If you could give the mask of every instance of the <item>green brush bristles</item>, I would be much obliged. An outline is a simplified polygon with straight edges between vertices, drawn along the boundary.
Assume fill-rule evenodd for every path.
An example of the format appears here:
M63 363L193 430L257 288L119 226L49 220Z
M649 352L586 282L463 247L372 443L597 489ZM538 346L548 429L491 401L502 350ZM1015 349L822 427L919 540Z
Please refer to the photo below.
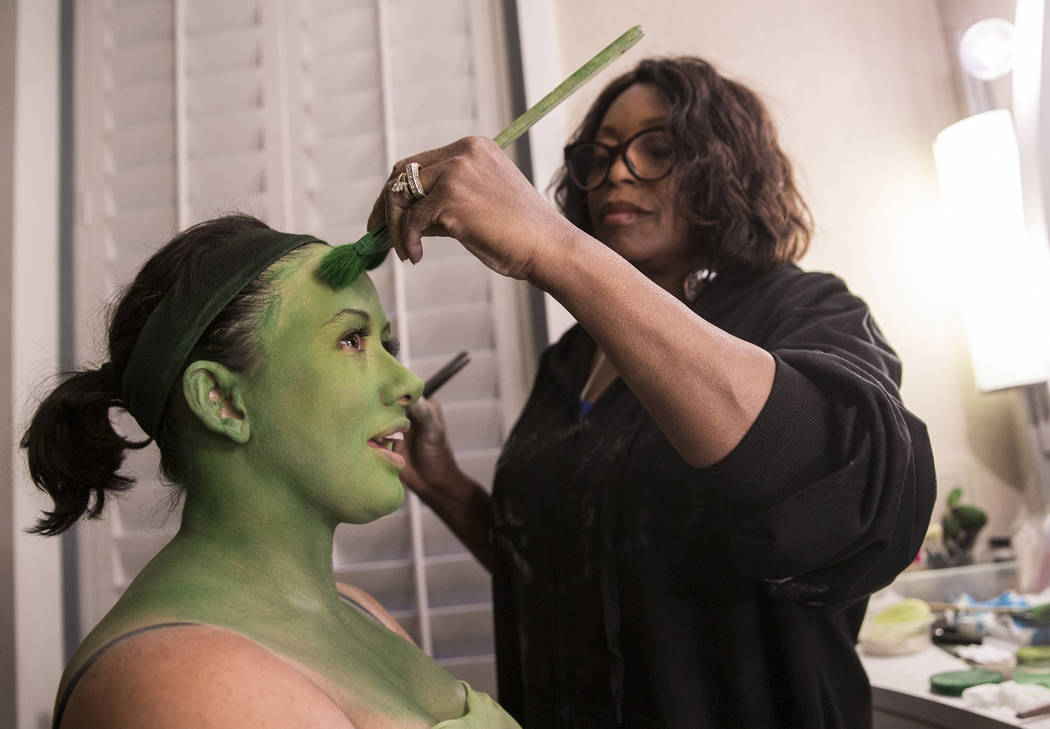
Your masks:
M390 247L389 237L385 221L372 229L362 238L354 243L335 247L322 258L319 267L319 275L322 281L334 289L342 288L353 283L363 271L373 269L382 263L385 259Z

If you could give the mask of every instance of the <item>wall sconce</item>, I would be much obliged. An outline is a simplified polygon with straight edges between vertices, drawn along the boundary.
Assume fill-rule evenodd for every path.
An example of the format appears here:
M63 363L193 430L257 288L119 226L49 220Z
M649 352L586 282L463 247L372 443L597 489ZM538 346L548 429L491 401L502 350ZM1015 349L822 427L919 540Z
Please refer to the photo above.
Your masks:
M1012 70L1017 50L1015 26L1002 18L988 18L971 25L960 38L958 51L960 62L967 74L985 82L1002 77Z
M1050 112L1050 51L1043 39L1050 37L1050 16L1045 13L1044 0L1016 0L1015 23L996 18L979 21L961 35L956 58L970 116L942 131L933 146L947 227L977 387L984 392L1012 387L1023 398L1027 411L1026 435L1038 496L1050 506L1050 327L1050 250L1047 233L1050 192L1047 181L1050 157L1042 151ZM989 83L1011 73L1012 111L995 106Z
M1048 290L1048 251L1030 241L1025 225L1017 141L1010 112L1004 108L972 115L944 129L935 140L934 152L946 222L961 298L961 304L978 388L984 392L1044 382L1050 373L1050 333L1045 322L1050 309Z

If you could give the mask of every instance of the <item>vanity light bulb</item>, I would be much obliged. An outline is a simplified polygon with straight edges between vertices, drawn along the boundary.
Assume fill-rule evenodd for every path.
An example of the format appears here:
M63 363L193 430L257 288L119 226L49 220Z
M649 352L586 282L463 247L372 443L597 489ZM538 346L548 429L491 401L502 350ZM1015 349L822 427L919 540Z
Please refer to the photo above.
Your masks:
M958 53L962 65L968 74L980 80L989 81L1001 77L1011 71L1016 53L1015 32L1013 24L1001 18L990 18L975 23L964 33L959 43Z

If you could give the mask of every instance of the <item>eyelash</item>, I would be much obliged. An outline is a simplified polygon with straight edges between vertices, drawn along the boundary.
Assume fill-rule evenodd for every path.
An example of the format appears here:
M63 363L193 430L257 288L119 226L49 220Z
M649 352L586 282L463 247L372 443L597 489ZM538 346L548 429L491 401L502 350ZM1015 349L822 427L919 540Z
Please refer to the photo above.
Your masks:
M340 344L346 344L356 350L360 350L363 345L363 341L373 334L370 326L359 327L345 332L339 339ZM396 337L392 337L382 343L384 348L392 355L396 357L400 350L400 342ZM359 341L358 346L354 347L350 345L350 340L356 337Z

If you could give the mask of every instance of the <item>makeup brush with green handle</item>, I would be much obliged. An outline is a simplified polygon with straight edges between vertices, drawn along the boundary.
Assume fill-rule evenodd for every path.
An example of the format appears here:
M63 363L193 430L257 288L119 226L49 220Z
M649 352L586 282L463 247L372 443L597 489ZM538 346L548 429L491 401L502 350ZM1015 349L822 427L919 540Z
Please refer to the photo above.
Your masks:
M501 148L505 148L564 100L596 72L621 55L638 42L644 36L644 30L636 24L588 61L558 86L526 111L493 139ZM358 277L362 271L376 267L385 259L387 253L392 246L385 221L372 229L356 242L335 247L320 261L320 277L333 288L346 286Z

